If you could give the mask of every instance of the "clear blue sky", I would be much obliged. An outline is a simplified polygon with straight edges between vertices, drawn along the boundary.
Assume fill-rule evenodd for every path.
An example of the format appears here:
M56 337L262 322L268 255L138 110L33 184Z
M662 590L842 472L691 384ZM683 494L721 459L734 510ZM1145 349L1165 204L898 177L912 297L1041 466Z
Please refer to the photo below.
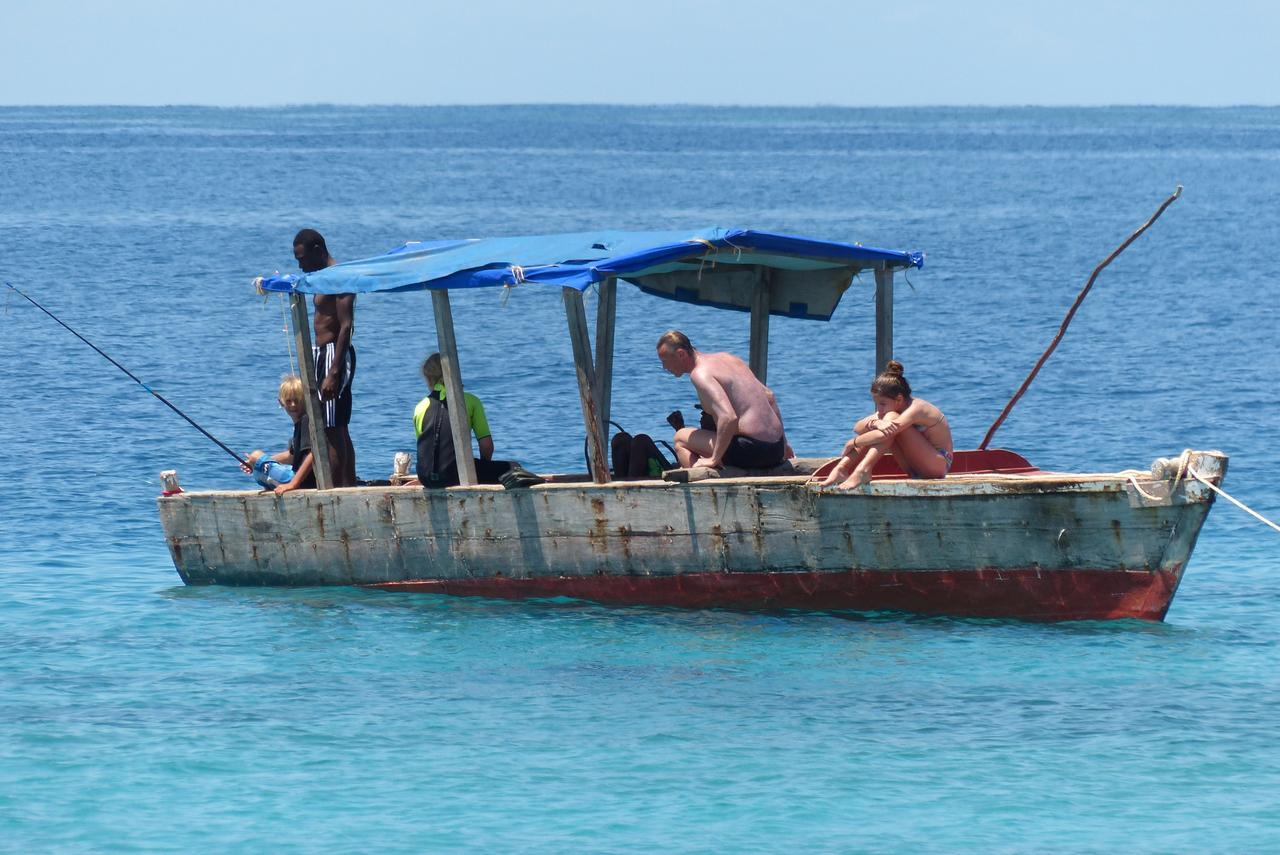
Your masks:
M1118 104L1280 104L1280 3L1246 0L1212 2L947 0L682 0L467 0L461 3L426 0L256 0L113 0L0 0L0 104L140 104L272 105L321 102L357 104L650 103L809 105Z

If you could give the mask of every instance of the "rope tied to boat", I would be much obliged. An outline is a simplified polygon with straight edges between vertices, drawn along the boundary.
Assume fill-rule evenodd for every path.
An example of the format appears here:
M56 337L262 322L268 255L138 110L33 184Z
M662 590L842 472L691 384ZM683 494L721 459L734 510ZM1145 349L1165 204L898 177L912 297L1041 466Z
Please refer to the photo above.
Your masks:
M1183 481L1187 470L1190 464L1191 449L1184 449L1177 461L1177 468L1171 481L1170 492ZM1156 503L1163 502L1165 497L1155 496L1143 489L1134 475L1129 475L1127 479L1129 483L1137 493L1147 500ZM1171 480L1157 472L1158 468L1172 462L1162 458L1153 465L1153 476L1162 481Z
M1280 526L1273 522L1235 498L1197 471L1191 462L1193 451L1188 449L1183 451L1177 460L1177 469L1171 481L1170 491L1189 476L1198 481L1239 508L1279 533ZM1156 502L1164 501L1162 497L1155 496L1142 489L1135 476L1130 475L1127 480L1137 493L1149 501Z
M1144 490L1139 484L1135 476L1129 474L1128 481L1131 487L1140 495L1148 501L1155 503L1163 501L1162 497L1156 496ZM1176 487L1176 480L1174 484Z
M1236 506L1276 531L1280 533L1280 526L1258 513L1230 495L1197 472L1194 467L1188 464L1186 470L1187 474L1199 481Z
M715 261L710 256L716 253L717 249L711 241L704 238L696 237L690 239L690 242L702 244L706 249L701 256L697 276L697 281L701 283L702 274L705 267L709 261L714 269Z
M500 307L506 309L512 290L517 286L527 282L524 266L514 265L510 265L510 274L513 281L510 283L503 283L500 299Z

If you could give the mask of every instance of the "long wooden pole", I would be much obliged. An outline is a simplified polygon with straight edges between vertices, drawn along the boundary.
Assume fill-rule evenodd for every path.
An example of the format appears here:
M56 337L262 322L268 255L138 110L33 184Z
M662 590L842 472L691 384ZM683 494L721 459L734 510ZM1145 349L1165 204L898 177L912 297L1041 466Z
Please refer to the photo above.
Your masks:
M767 375L771 292L770 269L759 266L752 296L750 319L749 368L762 384L767 384Z
M313 354L310 323L305 294L293 293L290 298L290 305L301 380L304 388L304 405L308 420L309 435L313 460L313 468L317 489L325 490L333 488L328 442L324 428L323 407L318 395L318 386L315 375L315 358Z
M1152 225L1173 202L1180 197L1183 187L1177 184L1175 190L1159 207L1152 216L1109 255L1096 267L1066 315L1055 337L1036 363L1022 384L990 428L979 446L979 450L985 450L989 443L1014 406L1027 390L1043 365L1058 345L1081 303L1093 285L1100 272Z
M877 375L885 369L885 365L893 358L893 324L894 270L882 261L875 271L876 299L876 364L872 375Z
M611 415L611 396L613 373L614 339L616 320L616 305L617 279L612 277L600 283L596 325L595 392L602 433L606 438L609 434L609 422Z
M588 328L582 294L574 288L564 287L562 290L577 376L581 405L588 442L588 452L592 478L595 483L602 484L609 482L609 475L602 430L594 394L595 382Z
M471 486L477 483L474 457L472 453L471 435L459 367L457 349L448 290L434 288L431 292L443 376L448 404L447 409L450 421L460 486Z

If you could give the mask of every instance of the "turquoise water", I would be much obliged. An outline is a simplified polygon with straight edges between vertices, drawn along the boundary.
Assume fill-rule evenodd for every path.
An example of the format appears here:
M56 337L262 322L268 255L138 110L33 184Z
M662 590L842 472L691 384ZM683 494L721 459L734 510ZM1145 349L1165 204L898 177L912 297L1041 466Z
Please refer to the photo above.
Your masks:
M1279 536L1223 502L1213 509L1167 622L1044 625L890 615L750 614L487 601L342 590L190 589L179 584L154 510L158 470L177 467L189 489L244 486L232 460L29 303L0 295L0 446L10 454L0 514L0 849L458 850L1235 851L1280 849ZM897 352L918 392L946 409L961 448L974 446L1048 341L1090 270L1181 182L1185 195L1099 279L1064 342L997 438L1047 469L1137 468L1189 446L1230 453L1227 489L1271 518L1280 517L1273 476L1280 436L1275 395L1280 109L813 110L545 108L216 110L0 109L0 277L22 287L235 448L284 444L290 426L273 402L276 379L289 368L279 304L254 297L249 277L292 265L288 240L300 225L319 227L340 259L372 254L409 239L589 229L742 225L928 252L927 264L897 292ZM454 299L466 383L485 399L499 452L540 470L580 467L581 431L559 297L516 291L504 308L492 293ZM775 318L770 377L798 452L833 454L853 418L865 414L874 343L870 281L855 283L830 325ZM408 449L419 361L436 346L427 298L364 297L358 306L355 436L362 477L385 477L395 450ZM666 411L693 404L688 383L663 375L651 351L659 332L680 325L700 346L746 352L746 317L650 300L621 290L615 417L631 430L659 431Z

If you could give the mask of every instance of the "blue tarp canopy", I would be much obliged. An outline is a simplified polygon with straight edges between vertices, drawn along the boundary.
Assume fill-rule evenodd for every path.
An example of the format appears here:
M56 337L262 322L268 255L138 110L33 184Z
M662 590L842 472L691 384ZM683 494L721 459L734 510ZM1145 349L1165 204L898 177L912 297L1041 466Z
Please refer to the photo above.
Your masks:
M891 269L923 266L923 253L895 251L756 231L715 227L688 231L636 232L606 231L551 235L406 243L381 256L346 262L311 274L267 277L260 282L263 290L320 294L392 292L526 285L571 287L580 290L615 276L659 297L721 308L749 310L759 282L768 283L771 314L828 320L853 277L863 269L884 265Z

